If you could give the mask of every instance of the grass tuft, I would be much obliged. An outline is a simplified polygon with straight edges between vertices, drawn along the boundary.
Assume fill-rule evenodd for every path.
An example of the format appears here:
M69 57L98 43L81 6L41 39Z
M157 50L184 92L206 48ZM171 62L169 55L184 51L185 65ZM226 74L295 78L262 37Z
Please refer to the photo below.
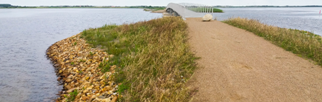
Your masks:
M119 101L141 102L148 101L177 102L186 102L190 100L189 91L185 86L185 80L190 78L196 66L195 59L196 59L190 50L187 41L187 24L179 17L170 17L168 18L163 18L132 24L126 24L118 26L114 25L104 26L100 28L86 30L82 32L82 38L85 38L87 42L93 46L93 47L102 46L107 53L115 55L107 62L103 62L100 66L104 71L108 71L110 67L116 65L116 72L113 76L114 81L120 84L118 90L118 91L123 97Z
M301 30L293 29L281 28L273 26L263 24L256 20L241 18L233 18L235 19L231 19L224 21L222 21L233 26L241 28L251 32L272 42L272 43L281 47L288 51L290 51L299 56L300 56L311 59L316 62L320 65L322 65L322 55L321 36L314 34L310 32Z
M78 93L78 91L76 90L72 91L74 92L69 93L69 98L68 96L64 96L67 97L67 102L73 102L75 99Z

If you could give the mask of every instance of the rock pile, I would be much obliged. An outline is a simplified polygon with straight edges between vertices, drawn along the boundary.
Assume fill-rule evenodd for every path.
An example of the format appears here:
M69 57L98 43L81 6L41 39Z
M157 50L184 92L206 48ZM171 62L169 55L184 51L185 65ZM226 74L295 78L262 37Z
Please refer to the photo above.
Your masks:
M63 40L57 42L48 48L47 52L47 56L50 58L56 69L57 75L59 76L58 81L62 82L63 86L63 90L61 91L60 96L57 100L62 102L69 101L74 101L81 102L79 101L94 102L115 102L118 97L117 91L118 85L112 80L113 76L114 70L117 66L111 66L110 72L102 73L100 68L98 68L99 64L104 61L108 61L114 55L109 55L101 49L96 48L92 48L88 45L84 39L80 38L80 34L78 34Z

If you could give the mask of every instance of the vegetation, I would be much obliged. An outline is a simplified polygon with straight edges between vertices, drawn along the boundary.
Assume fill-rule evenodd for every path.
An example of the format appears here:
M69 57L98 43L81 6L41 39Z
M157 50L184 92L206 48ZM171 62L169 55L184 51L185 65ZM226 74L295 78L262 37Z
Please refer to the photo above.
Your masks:
M153 11L151 12L161 10L165 10L167 8L163 7L165 8L145 8L144 11Z
M185 83L190 77L196 67L195 60L197 59L191 52L187 43L187 24L179 17L171 17L167 18L163 18L132 24L126 24L118 26L114 25L106 25L100 28L84 30L82 33L82 37L90 44L94 47L100 47L110 54L114 54L114 56L100 65L103 71L108 71L111 65L117 65L116 72L112 77L119 85L118 92L123 96L125 96L118 101L142 102L147 101L154 101L175 102L182 101L186 102L190 100L189 91L185 86Z
M142 8L146 11L152 11L163 10L167 8L163 6L162 6L132 6L129 8Z
M196 12L205 12L205 8L190 8L188 9ZM222 10L217 8L213 8L213 12L218 12L222 13L224 11ZM210 8L208 12L212 12Z
M11 7L13 5L9 4L0 4L0 9L2 7L6 8L7 7Z
M165 10L167 8L163 7L155 7L153 8L144 8L144 11L152 11Z
M247 19L241 18L233 18L235 19L230 19L223 22L246 30L252 32L257 35L264 38L281 47L288 51L290 51L301 56L311 59L316 62L320 65L322 65L322 46L321 36L313 34L311 32L294 29L290 29L282 28L277 27L263 24L256 20Z
M69 94L69 98L68 96L64 96L67 97L67 102L73 102L75 99L78 93L78 92L79 91L75 90Z
M153 10L163 10L167 8L165 7L160 7L156 8L153 8Z
M165 9L165 6L100 6L84 5L68 5L52 6L14 6L10 4L0 4L0 8L140 8L147 9L156 10L160 10Z

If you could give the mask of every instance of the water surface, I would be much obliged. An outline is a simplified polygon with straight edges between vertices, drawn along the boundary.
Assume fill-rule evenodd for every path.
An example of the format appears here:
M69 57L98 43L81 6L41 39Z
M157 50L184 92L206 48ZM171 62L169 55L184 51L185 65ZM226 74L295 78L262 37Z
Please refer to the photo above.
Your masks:
M56 94L61 90L62 86L58 85L57 78L53 67L48 59L46 58L45 53L46 49L52 44L58 41L79 33L85 29L99 27L108 24L117 24L130 23L162 17L162 15L158 14L145 12L141 9L0 9L0 102L41 102L52 101L56 98Z
M223 13L215 13L214 16L215 17L219 20L225 20L231 18L238 17L254 19L258 20L263 23L270 25L273 25L284 28L290 28L304 30L312 32L316 34L322 35L322 13L320 16L319 12L322 8L322 7L291 7L289 8L220 8L225 12Z

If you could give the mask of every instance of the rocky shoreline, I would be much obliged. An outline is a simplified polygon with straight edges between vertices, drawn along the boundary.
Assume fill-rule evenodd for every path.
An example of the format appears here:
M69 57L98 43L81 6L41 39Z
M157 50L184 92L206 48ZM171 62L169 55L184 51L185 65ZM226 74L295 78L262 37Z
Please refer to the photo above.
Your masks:
M56 72L58 77L57 81L61 82L63 85L63 90L59 93L59 97L56 101L60 102L75 101L80 102L78 101L95 102L115 102L119 96L117 92L118 85L113 81L113 76L114 70L117 66L111 66L110 71L103 74L99 66L103 61L107 61L114 55L110 55L98 48L93 48L89 45L88 45L84 39L80 38L81 34L78 34L73 36L57 42L51 46L47 50L47 57L51 60L53 64L56 69Z

